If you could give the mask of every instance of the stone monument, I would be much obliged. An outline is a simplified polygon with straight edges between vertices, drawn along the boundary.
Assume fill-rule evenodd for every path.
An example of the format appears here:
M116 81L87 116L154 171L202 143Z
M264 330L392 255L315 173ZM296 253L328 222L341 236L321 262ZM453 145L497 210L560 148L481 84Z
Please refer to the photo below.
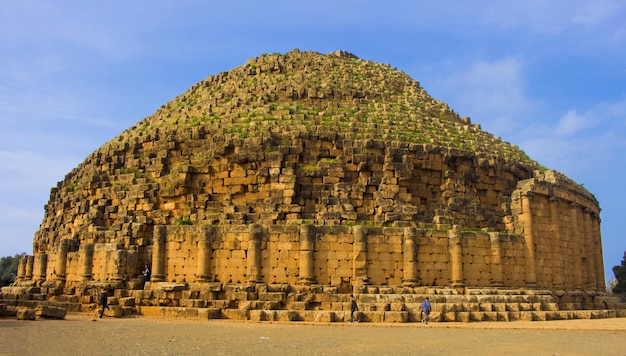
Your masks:
M345 321L349 292L357 295L364 321L419 321L419 304L427 294L433 303L433 320L501 320L581 317L579 311L607 316L619 315L605 294L598 200L587 190L560 173L542 167L514 145L495 137L428 95L418 82L396 69L339 51L326 55L295 50L285 54L265 54L231 70L207 78L92 153L52 189L41 226L34 236L33 255L22 258L17 281L2 298L25 294L78 311L95 309L100 289L109 289L113 315L154 314L265 320ZM151 281L141 283L143 266L151 268Z

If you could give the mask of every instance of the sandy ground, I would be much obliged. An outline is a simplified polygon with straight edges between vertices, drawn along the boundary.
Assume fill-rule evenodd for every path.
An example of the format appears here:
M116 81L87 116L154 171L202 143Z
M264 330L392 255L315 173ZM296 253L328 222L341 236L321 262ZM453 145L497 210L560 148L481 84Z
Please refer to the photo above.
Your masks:
M288 323L217 320L204 321L146 317L94 319L91 315L71 314L63 320L18 321L13 318L0 318L0 355L161 355L420 355L626 355L626 318L531 322L521 321L505 322L405 324L341 323Z

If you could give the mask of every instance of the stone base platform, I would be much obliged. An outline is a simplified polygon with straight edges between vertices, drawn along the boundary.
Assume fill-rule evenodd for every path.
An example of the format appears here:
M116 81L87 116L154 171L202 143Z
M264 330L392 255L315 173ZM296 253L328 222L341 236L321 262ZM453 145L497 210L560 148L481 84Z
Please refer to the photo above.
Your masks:
M359 308L356 315L360 322L393 323L420 322L421 318L420 305L425 298L429 297L433 310L430 316L431 322L465 322L526 320L531 321L626 317L626 303L620 302L619 298L602 293L575 291L507 288L445 288L390 286L357 286L353 289ZM206 320L217 319L268 321L345 322L350 320L350 307L349 294L335 286L305 285L232 284L208 283L193 285L182 283L146 283L145 289L110 289L109 307L105 312L105 316L120 317L135 315L190 318ZM5 287L0 295L0 314L14 315L19 308L35 308L40 305L62 308L70 312L94 312L99 310L98 297L100 288L75 288Z

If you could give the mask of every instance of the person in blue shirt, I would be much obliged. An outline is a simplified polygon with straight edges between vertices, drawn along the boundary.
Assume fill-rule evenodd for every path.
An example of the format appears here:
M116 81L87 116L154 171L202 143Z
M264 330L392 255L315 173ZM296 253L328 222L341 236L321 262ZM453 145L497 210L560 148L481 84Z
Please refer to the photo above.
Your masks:
M432 309L432 307L428 297L427 296L421 305L422 315L422 320L421 318L422 323L426 324L428 323L429 315Z

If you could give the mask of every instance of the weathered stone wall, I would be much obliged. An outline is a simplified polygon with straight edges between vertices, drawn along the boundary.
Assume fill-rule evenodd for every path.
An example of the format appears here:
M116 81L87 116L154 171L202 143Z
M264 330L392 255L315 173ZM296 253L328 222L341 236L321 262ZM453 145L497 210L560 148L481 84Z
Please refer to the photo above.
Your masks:
M149 251L154 281L192 283L208 282L235 283L259 282L269 284L315 284L343 286L348 290L356 285L402 285L487 287L491 286L599 290L604 276L597 272L596 258L602 254L594 243L599 237L592 234L584 240L574 241L570 220L574 216L586 220L581 229L590 233L597 232L590 211L586 216L570 203L564 204L570 208L557 215L562 224L556 225L545 216L550 209L547 198L539 194L525 194L532 207L533 236L529 236L528 229L523 225L521 235L482 231L463 231L457 226L441 225L437 228L355 226L281 225L179 226L155 226L153 243ZM110 281L139 279L139 273L133 271L141 268L136 255L115 244L96 244L78 251L65 253L65 266L61 261L69 243L60 245L47 259L46 280L63 279L68 287L87 281ZM518 219L520 224L525 224L529 218L524 211ZM556 233L570 236L566 240L553 238ZM41 266L36 262L33 269L38 270ZM25 269L20 279L27 279ZM559 202L551 211L558 211Z

